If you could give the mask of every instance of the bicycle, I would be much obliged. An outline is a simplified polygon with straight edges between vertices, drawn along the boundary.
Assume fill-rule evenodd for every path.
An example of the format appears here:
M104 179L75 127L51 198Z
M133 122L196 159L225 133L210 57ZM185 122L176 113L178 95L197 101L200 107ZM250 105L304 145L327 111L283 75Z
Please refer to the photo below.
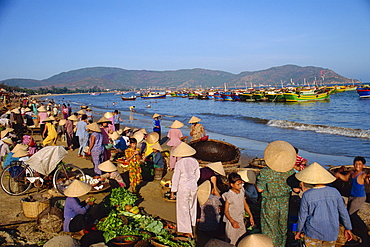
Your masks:
M68 154L63 147L53 146L42 148L38 153L36 153L27 161L23 162L17 161L13 162L2 170L0 177L1 188L9 195L22 195L31 189L33 183L35 187L40 187L45 183L43 182L49 180L49 174L54 173L52 180L53 186L59 193L63 194L64 191L74 179L85 181L85 173L79 168L71 164L65 164L60 160ZM54 160L51 156L58 156ZM40 165L45 165L44 170ZM50 155L45 158L42 155ZM45 174L43 177L38 174Z

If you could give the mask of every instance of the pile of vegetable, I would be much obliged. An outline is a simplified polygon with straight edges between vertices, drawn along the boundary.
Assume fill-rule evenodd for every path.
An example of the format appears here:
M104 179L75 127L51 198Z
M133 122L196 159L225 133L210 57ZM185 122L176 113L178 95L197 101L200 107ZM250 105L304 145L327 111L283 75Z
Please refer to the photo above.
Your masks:
M136 195L123 188L117 188L112 190L110 197L104 203L110 205L110 213L105 219L97 224L97 229L105 232L103 234L106 242L108 242L112 239L118 236L137 236L145 241L155 236L155 241L169 246L184 247L194 247L195 243L194 240L184 241L175 240L175 236L166 228L160 218L149 215L135 206L137 199ZM122 220L121 216L125 216L128 220L126 222Z

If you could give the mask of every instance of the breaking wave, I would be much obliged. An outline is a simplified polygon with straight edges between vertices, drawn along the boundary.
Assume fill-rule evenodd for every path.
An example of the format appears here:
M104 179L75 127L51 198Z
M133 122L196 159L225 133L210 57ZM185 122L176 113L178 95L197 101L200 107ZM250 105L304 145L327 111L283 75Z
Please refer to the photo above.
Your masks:
M292 129L303 131L312 131L314 132L335 135L339 135L343 136L361 138L370 139L370 130L357 129L338 127L333 126L319 125L299 123L291 121L281 120L270 120L267 124L268 126L281 128Z

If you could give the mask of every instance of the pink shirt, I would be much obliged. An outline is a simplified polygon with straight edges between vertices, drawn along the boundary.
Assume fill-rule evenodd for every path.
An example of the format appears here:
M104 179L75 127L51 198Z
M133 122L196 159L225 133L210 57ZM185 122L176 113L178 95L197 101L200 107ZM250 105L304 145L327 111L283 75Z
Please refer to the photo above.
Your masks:
M170 139L167 144L169 146L176 147L181 143L181 139L179 138L183 137L182 133L180 129L171 128L168 133L167 137L170 138Z
M47 112L39 112L38 115L40 120L40 124L43 124L43 120L48 117L48 116Z

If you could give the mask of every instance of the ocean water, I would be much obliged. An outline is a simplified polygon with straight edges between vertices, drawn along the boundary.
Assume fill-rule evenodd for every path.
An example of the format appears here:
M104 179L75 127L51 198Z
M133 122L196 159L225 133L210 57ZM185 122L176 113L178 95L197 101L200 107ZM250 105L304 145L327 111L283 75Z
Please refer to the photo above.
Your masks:
M330 101L296 103L248 102L240 102L188 99L189 98L167 97L166 99L146 100L139 98L135 101L122 101L119 95L109 93L98 96L82 95L69 95L48 97L59 103L70 103L76 112L82 104L90 105L96 115L117 109L121 112L121 118L125 120L121 125L133 126L146 129L151 132L152 116L156 112L162 115L162 132L167 132L172 122L177 119L187 125L182 128L183 135L189 135L189 126L188 121L193 115L200 118L210 138L229 142L241 148L242 153L251 156L263 157L263 151L270 141L283 140L288 142L299 149L299 154L308 159L309 163L317 162L325 166L333 165L352 164L353 157L358 156L370 158L370 132L369 127L370 119L370 100L359 98L356 91L352 91L331 95ZM128 108L134 104L136 112L131 114Z

